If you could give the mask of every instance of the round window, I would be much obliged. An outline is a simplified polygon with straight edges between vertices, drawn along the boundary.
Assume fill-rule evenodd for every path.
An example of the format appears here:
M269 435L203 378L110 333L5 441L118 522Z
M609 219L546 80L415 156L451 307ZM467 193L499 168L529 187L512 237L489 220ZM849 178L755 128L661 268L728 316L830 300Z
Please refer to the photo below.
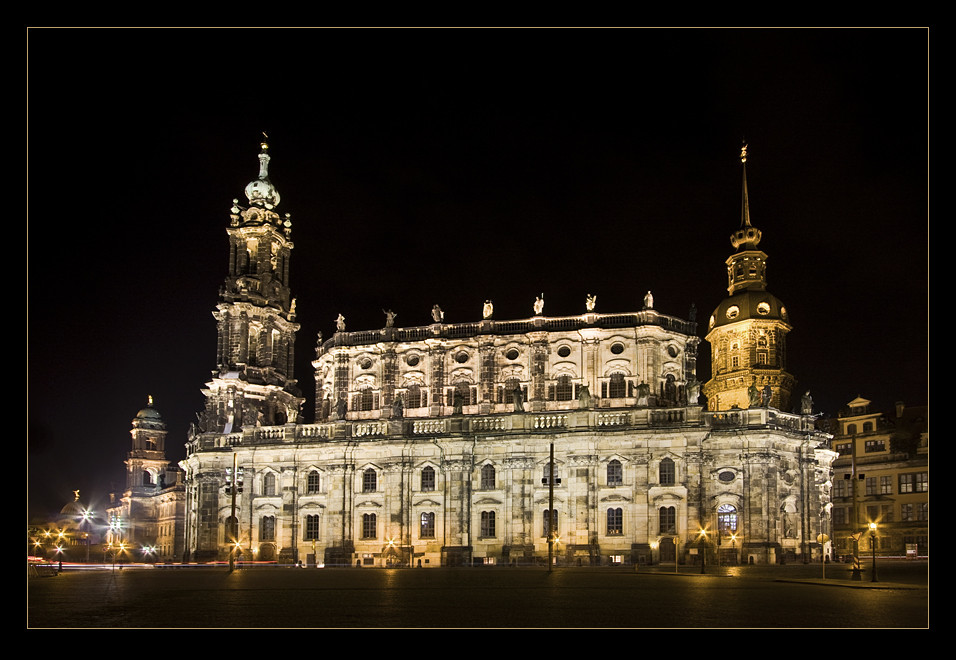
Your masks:
M557 352L560 357L565 358L569 356L571 352L570 347L566 346L561 346Z
M507 351L505 355L508 360L515 360L519 357L519 353L517 349L512 348Z
M720 481L727 483L733 481L735 478L735 474L730 471L724 471L719 473L718 477Z
M731 306L726 310L726 315L728 319L732 319L736 318L739 314L739 308L736 306Z
M406 364L413 367L419 364L420 359L419 356L412 354L414 355L409 355L406 359Z
M360 362L360 367L363 369L367 369L371 368L372 364L372 363L371 359L367 358L363 358Z
M671 345L667 347L667 352L669 356L673 358L676 357L679 353L679 351L677 347L673 345Z
M466 363L469 359L468 355L464 350L455 355L455 361L461 364Z
M613 354L620 354L624 352L624 345L618 342L612 345L610 349Z
M769 314L771 309L769 303L765 302L760 302L757 307L758 313L765 315Z

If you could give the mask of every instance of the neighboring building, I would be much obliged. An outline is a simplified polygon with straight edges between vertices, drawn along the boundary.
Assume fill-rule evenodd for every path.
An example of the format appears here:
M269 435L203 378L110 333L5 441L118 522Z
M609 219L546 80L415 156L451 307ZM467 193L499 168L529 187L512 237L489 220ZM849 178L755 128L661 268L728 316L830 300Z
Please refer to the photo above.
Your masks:
M74 491L74 499L64 505L56 519L28 526L28 554L34 557L51 561L76 562L98 561L101 556L102 526L101 521L94 519L94 513L85 505L80 502L79 491Z
M877 554L895 556L929 556L928 513L929 499L928 464L929 448L928 411L925 406L909 407L897 402L895 418L888 420L884 414L870 411L870 401L859 397L849 403L835 422L833 448L840 454L833 464L832 518L836 553L842 556L868 555L873 551L870 523L877 523L875 537Z
M584 564L696 561L719 550L722 562L772 562L821 556L817 536L827 532L831 453L828 434L815 431L813 415L787 412L793 379L785 370L784 335L791 329L782 305L766 292L763 266L738 278L731 267L731 298L719 307L709 337L744 344L732 350L749 358L730 362L715 350L711 409L705 412L698 400L696 321L658 313L648 291L638 312L598 313L589 297L580 316L544 317L542 294L528 319L498 320L489 301L476 322L448 324L436 304L431 325L400 329L388 312L383 329L349 332L340 314L334 336L317 342L315 424L303 423L297 412L302 399L293 375L295 302L290 293L291 221L274 210L280 199L268 177L269 154L263 143L259 177L245 188L249 207L232 206L228 274L214 315L218 322L217 369L204 391L207 406L189 435L186 460L186 551L194 561L226 559L237 546L245 558L361 566L503 564L546 561L551 547L560 563ZM757 257L748 211L744 211L740 251L728 264ZM760 397L744 399L752 382L760 386ZM735 316L726 313L732 304L744 310Z
M165 451L166 425L150 397L147 406L138 412L131 425L132 447L126 459L126 490L121 494L111 494L111 503L106 512L109 527L105 541L110 553L117 551L121 544L128 560L156 562L181 561L184 549L185 491L183 473L179 467L167 460Z

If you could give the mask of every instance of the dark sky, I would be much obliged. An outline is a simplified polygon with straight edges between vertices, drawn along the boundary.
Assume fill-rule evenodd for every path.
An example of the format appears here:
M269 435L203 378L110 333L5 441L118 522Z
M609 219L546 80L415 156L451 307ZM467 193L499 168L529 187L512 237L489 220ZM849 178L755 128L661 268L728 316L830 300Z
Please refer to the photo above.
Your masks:
M263 29L32 29L27 32L28 310L29 513L58 510L79 487L83 500L101 509L112 483L121 488L132 419L151 394L169 426L168 457L181 460L187 426L204 404L200 390L216 364L216 329L211 313L227 268L227 227L230 204L257 175L260 132L270 134L271 176L293 221L292 287L300 323L296 371L311 422L315 333L331 336L339 312L352 330L383 327L383 309L393 309L404 327L430 323L430 306L440 303L449 322L479 320L484 299L494 300L496 319L530 317L535 296L545 293L545 315L581 314L586 293L598 295L597 312L634 312L649 289L659 310L683 317L695 303L701 327L726 293L725 259L733 252L728 237L740 225L740 140L750 143L747 168L752 223L763 231L770 289L790 310L789 369L827 415L860 394L887 411L897 402L928 404L928 32L924 29L835 30L613 29L507 30ZM709 349L703 342L698 377L710 378Z

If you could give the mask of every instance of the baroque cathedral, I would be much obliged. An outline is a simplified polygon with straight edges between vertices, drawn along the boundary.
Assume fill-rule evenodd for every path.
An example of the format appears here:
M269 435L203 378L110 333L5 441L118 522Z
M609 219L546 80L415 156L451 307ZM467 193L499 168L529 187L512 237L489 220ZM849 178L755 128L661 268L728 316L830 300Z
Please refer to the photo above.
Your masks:
M389 566L524 565L548 562L565 565L722 562L765 563L822 557L828 550L831 463L830 436L816 430L808 396L790 413L794 377L787 371L785 338L791 328L785 305L767 291L766 254L758 249L762 233L751 224L747 196L745 148L741 225L730 237L736 251L727 259L728 295L708 319L705 339L712 347L712 380L697 381L698 325L693 311L687 320L658 312L649 291L640 310L597 314L591 297L580 316L544 316L542 295L529 319L498 320L489 301L478 320L450 324L436 305L430 325L398 328L389 312L384 329L348 330L341 314L334 334L315 345L315 422L299 418L304 401L293 374L297 314L289 276L292 248L290 216L277 211L281 198L269 178L269 145L261 144L258 177L245 187L246 206L234 200L228 227L228 269L214 314L217 325L216 367L204 389L205 407L189 431L184 471L184 555L189 561L256 560L331 566Z

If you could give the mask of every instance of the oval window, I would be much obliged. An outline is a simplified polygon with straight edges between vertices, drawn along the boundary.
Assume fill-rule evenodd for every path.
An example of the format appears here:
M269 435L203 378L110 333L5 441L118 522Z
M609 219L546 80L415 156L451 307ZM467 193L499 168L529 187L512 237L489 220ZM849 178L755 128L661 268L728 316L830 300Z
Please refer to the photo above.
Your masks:
M757 307L757 312L763 315L766 315L770 313L770 307L769 303L765 302L760 302Z
M560 357L565 358L569 356L571 352L570 347L566 346L561 346L557 352Z
M505 355L508 360L515 360L519 357L519 353L517 349L512 348L507 351Z
M416 355L409 355L406 359L406 364L413 367L419 364L420 358Z
M618 342L612 345L610 349L612 353L616 355L620 354L624 352L624 345Z
M735 474L730 471L722 471L718 476L719 480L726 483L735 480Z
M467 353L461 350L455 357L456 362L462 364L468 361L469 358Z
M739 314L739 308L736 306L731 306L726 310L726 315L728 319L732 319L736 318Z

